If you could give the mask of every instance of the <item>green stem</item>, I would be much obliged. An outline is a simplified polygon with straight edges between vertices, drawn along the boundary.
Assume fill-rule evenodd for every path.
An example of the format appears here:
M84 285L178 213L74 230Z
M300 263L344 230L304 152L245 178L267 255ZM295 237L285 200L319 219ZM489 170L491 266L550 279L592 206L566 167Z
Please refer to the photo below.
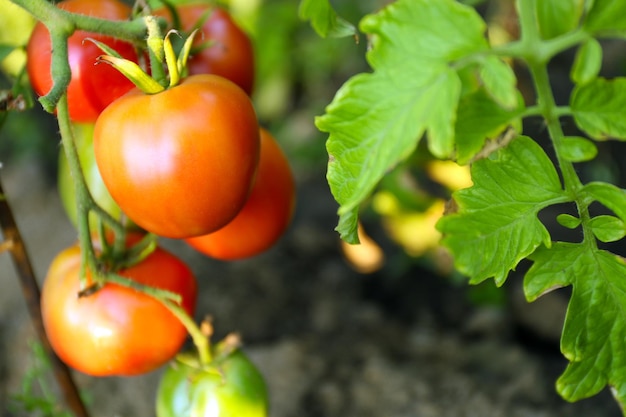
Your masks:
M77 209L77 225L82 257L81 268L81 282L85 285L86 268L97 272L97 259L92 242L91 232L89 222L89 213L93 212L112 229L116 237L125 236L125 227L99 206L94 200L89 190L84 177L74 139L72 125L70 120L67 99L67 95L63 94L58 102L57 115L63 148L66 155L75 190Z
M539 35L539 30L535 14L535 2L530 0L517 0L516 4L519 16L521 29L521 38L520 42L524 49L528 52L524 57L528 65L535 85L537 97L537 107L541 115L545 120L548 132L554 148L558 164L562 175L564 188L576 203L582 223L585 243L592 245L597 244L589 225L590 216L588 208L588 204L580 194L583 185L572 163L563 157L563 145L564 135L560 121L560 117L569 109L557 106L551 86L547 65L550 58L559 51L552 50L551 54L545 53L547 42L542 40ZM569 43L563 43L560 47L565 48Z
M168 300L161 300L165 305L181 322L185 327L187 331L190 335L199 355L200 363L203 365L208 365L212 360L212 354L210 346L209 337L202 332L200 328L196 323L180 305Z
M39 99L42 105L46 111L53 113L58 102L67 89L71 79L71 73L68 58L68 51L67 40L77 29L111 36L140 45L145 38L147 32L143 17L130 21L118 21L99 18L69 12L59 8L44 0L10 0L30 13L47 27L51 38L52 53L51 71L53 86L47 94Z

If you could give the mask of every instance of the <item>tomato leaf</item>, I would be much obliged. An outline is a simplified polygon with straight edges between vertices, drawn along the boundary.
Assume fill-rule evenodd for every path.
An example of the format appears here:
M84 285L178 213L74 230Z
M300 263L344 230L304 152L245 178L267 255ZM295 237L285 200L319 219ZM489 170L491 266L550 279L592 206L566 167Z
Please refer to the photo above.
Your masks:
M594 182L587 184L584 188L584 192L588 194L592 198L611 210L623 221L626 222L626 190L621 189L611 184L599 182Z
M316 125L321 131L329 133L327 148L330 158L327 177L334 197L340 203L339 216L348 216L352 220L340 219L339 233L345 238L356 242L356 217L354 210L368 195L388 170L407 157L415 148L424 133L428 134L430 151L443 158L454 152L454 123L461 90L461 82L457 73L449 64L454 61L488 48L484 33L487 26L475 10L451 0L432 1L422 0L400 0L391 4L376 14L365 17L361 23L360 29L370 35L371 47L367 57L375 72L356 75L339 90L323 116L316 118Z
M571 71L570 76L573 81L578 84L584 84L589 82L598 76L602 65L603 51L599 42L595 38L591 38L581 44L576 53L575 59Z
M592 8L588 13L584 23L584 28L589 32L593 34L610 34L616 32L622 36L626 36L626 2L622 1L608 0L594 0Z
M576 125L595 139L601 140L611 137L626 141L626 117L624 117L624 108L626 108L626 78L621 77L610 80L598 78L586 84L577 86L573 91L570 103Z
M535 2L540 32L544 39L551 39L568 32L574 29L578 25L583 12L584 0L540 0Z
M486 91L491 95L493 99L506 109L512 109L516 107L518 103L517 79L511 67L496 56L490 56L485 59L482 68L480 72L480 76L484 84Z
M530 258L535 262L525 276L524 288L527 299L533 301L543 294L554 288L572 285L573 289L566 316L561 341L561 351L570 362L565 371L557 381L557 389L562 396L569 401L575 401L595 395L608 384L612 386L614 395L621 404L626 404L626 351L623 344L626 339L626 313L623 308L626 304L626 265L623 259L605 251L599 250L591 245L562 243L555 243L551 248L540 247Z
M324 38L329 37L338 37L351 36L356 34L356 28L352 24L338 16L330 4L328 0L302 0L299 7L299 15L302 20L310 20L312 26L319 36Z
M582 162L591 160L595 158L598 151L596 145L591 141L584 137L572 136L565 136L562 141L562 150L561 148L562 155L565 159L571 162Z
M473 164L471 172L474 186L453 193L458 209L456 213L445 215L436 226L444 235L442 242L452 253L459 271L470 277L470 282L478 283L493 276L497 285L503 284L509 271L515 268L519 261L531 254L540 244L550 245L550 234L537 217L539 210L555 203L568 201L554 166L540 146L528 137L520 136L504 148Z
M574 229L581 225L581 219L572 215L564 213L560 213L562 214L557 215L556 219L559 224L565 227L570 229Z
M459 103L455 128L456 150L456 159L459 164L466 164L484 148L486 139L493 139L505 131L507 127L512 125L520 130L519 116L524 108L523 99L519 93L516 98L518 107L513 110L505 110L500 106L483 90L479 90L462 98Z
M625 224L622 220L616 217L608 215L601 215L592 218L589 223L592 231L598 240L605 242L613 242L622 239L626 234Z

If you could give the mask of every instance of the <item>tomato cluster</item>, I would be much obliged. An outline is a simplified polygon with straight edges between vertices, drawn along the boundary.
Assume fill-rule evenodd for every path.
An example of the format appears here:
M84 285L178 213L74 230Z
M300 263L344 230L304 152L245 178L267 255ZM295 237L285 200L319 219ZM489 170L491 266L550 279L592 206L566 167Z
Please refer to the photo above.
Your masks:
M252 257L269 249L285 232L294 213L295 183L288 160L271 133L259 125L252 97L255 77L253 44L247 34L237 25L226 9L200 1L149 11L171 27L185 33L199 29L190 46L187 64L176 68L183 78L174 77L168 60L170 83L150 92L131 75L132 82L114 67L98 62L109 47L127 61L145 67L150 52L138 45L95 33L76 31L68 40L68 54L71 77L67 91L68 112L83 179L93 201L126 229L127 248L120 251L118 238L111 239L107 228L100 228L102 214L89 213L89 232L107 235L102 249L95 252L97 265L87 264L83 242L60 253L49 268L41 299L44 324L51 343L60 358L75 369L91 375L133 375L151 371L176 356L190 329L178 309L193 319L197 289L194 275L181 259L157 246L147 253L135 249L143 233L182 240L201 253L221 261ZM166 371L159 393L158 416L199 414L207 402L225 404L220 415L259 416L267 415L266 394L262 377L240 350L234 350L209 364L180 362ZM40 22L34 30L27 48L29 77L36 93L43 96L51 90L53 53L49 31ZM129 20L133 10L120 0L64 0L57 6L68 12L113 20ZM76 196L76 182L64 151L59 158L59 189L67 214L75 225L84 225L81 196ZM162 298L164 290L177 300L174 307ZM251 407L241 406L252 398ZM145 69L146 78L155 69ZM149 289L162 291L156 297Z

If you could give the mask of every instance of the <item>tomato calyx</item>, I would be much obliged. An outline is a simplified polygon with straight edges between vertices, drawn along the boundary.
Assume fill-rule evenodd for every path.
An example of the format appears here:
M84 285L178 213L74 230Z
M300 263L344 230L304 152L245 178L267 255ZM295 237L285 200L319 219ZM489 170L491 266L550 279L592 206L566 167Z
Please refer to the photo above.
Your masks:
M191 52L193 40L198 30L195 30L186 37L182 47L177 54L172 42L171 36L182 36L178 31L171 29L163 38L157 20L152 16L146 16L145 20L148 30L148 37L147 42L150 59L150 68L153 75L151 76L136 63L123 58L113 50L92 39L105 53L97 58L97 63L106 63L111 65L130 80L138 88L146 94L157 94L180 83L182 76L186 71L186 65ZM164 67L168 71L165 77Z

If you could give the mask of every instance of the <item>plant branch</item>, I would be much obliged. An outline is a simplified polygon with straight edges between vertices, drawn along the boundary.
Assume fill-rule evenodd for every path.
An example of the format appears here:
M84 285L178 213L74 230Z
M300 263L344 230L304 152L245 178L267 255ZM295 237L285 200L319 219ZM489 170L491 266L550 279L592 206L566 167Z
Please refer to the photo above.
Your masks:
M45 0L10 0L27 11L46 26L50 34L52 50L51 74L53 82L52 89L38 100L47 112L53 113L58 102L67 89L71 79L71 72L68 59L68 38L77 30L83 30L89 32L112 36L139 45L144 41L147 29L143 18L138 18L131 21L120 21L104 19L70 12L57 7ZM164 21L160 19L155 23L165 25Z
M22 238L3 190L1 182L0 185L0 225L5 245L2 245L9 251L19 277L23 295L34 327L42 346L51 362L54 375L61 389L67 405L77 417L89 417L88 412L80 396L69 369L58 357L53 350L47 337L43 324L40 307L40 290Z

